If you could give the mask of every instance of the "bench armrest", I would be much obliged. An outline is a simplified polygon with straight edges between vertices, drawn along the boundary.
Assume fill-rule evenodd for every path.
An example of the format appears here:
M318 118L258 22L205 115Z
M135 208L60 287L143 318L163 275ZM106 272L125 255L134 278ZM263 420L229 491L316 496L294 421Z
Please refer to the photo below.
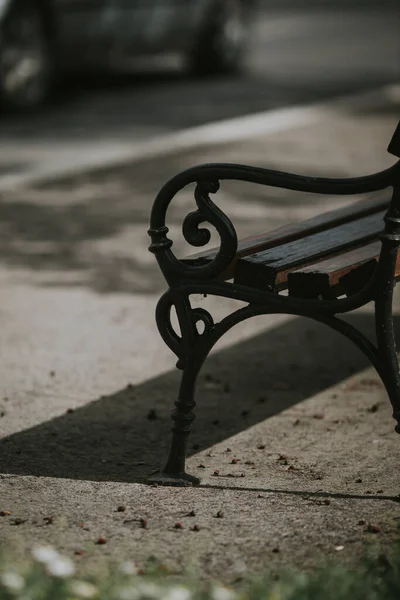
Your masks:
M361 177L337 179L316 177L310 177L250 166L220 163L200 165L186 170L175 176L165 184L156 197L151 213L149 234L152 240L149 250L154 253L165 278L169 285L187 279L205 280L215 278L225 271L234 259L238 249L238 238L233 224L221 209L211 200L210 195L218 192L221 180L231 180L251 182L256 184L312 193L335 195L350 195L363 194L384 189L394 184L395 179L400 173L400 161L391 167L375 174ZM191 183L196 183L195 198L197 209L187 215L183 222L182 230L185 240L194 247L202 247L209 243L211 236L209 230L199 227L203 222L214 226L220 237L220 246L212 261L200 261L190 264L177 258L171 250L173 243L167 236L169 230L166 224L168 207L177 193Z

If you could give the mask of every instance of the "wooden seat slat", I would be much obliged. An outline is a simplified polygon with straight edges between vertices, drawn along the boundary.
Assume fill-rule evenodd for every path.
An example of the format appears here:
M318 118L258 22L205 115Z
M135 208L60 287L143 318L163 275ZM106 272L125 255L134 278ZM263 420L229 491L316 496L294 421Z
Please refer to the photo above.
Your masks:
M235 273L235 282L244 285L261 289L280 289L286 286L289 273L301 266L306 266L333 255L340 254L347 250L373 240L384 228L383 219L386 211L381 212L370 215L289 243L242 258L237 263Z
M372 196L367 196L362 200L350 205L314 216L301 222L295 222L255 236L251 236L241 239L238 244L238 250L235 258L228 269L219 278L226 280L232 278L234 273L236 262L240 259L261 251L276 247L331 228L382 211L388 207L390 200L390 194L385 190ZM214 248L209 250L197 253L186 258L185 262L192 264L198 261L206 262L210 261L216 256L218 249Z
M298 297L307 298L329 297L347 293L354 288L356 275L360 285L372 274L380 254L381 243L377 241L361 247L293 271L288 276L288 285L289 295ZM353 286L348 276L352 273Z

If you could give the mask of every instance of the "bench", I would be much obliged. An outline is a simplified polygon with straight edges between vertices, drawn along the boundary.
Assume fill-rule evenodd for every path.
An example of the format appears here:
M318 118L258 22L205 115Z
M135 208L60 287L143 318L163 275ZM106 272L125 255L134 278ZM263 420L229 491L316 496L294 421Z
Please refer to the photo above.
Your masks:
M283 313L311 318L340 332L355 343L367 356L383 381L393 408L393 417L397 421L396 430L400 434L400 377L393 326L392 307L393 290L400 273L398 250L400 243L400 160L391 167L375 174L357 178L337 179L308 177L248 166L227 164L207 164L191 168L172 178L160 191L153 205L149 233L152 240L150 251L154 253L168 286L157 305L156 320L161 337L178 358L177 366L182 372L180 389L172 416L173 424L170 452L164 469L150 477L149 482L167 485L197 485L201 481L185 471L186 442L194 419L196 379L206 358L218 340L236 324L257 315ZM351 205L256 236L239 240L232 222L211 199L223 180L245 181L265 186L329 195L360 195L362 199ZM180 259L174 255L166 224L167 210L174 197L180 190L195 182L196 209L185 217L182 228L185 240L194 247L204 247L211 240L210 230L200 226L205 223L216 229L220 239L220 247ZM192 307L191 296L196 294L221 296L245 302L244 306L217 323L206 309ZM375 306L376 344L339 316L360 308L373 300ZM400 159L400 122L387 151ZM180 332L174 329L171 318L172 307L176 311Z

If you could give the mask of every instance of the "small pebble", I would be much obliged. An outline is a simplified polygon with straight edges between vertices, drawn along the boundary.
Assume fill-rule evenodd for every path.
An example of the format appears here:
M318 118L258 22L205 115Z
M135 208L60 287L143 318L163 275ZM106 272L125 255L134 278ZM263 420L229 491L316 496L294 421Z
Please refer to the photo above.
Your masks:
M146 529L148 525L148 523L147 519L141 518L140 519L140 527Z
M236 464L240 462L240 459L234 458L233 458L231 462L231 464Z
M266 448L266 445L264 444L259 444L257 447L257 449L262 450Z
M74 550L74 555L79 556L83 556L85 552L82 550L76 550L75 552Z
M157 419L158 417L157 413L155 409L150 409L147 415L147 419L150 421L153 421Z
M175 529L183 529L183 526L181 522L177 522L174 526Z
M342 545L338 546L336 546L335 549L335 551L342 551L344 548L344 546Z
M99 537L96 543L96 544L101 545L103 545L107 543L107 539L106 538L101 536L102 537Z
M231 448L228 447L228 448L224 451L228 453L232 452Z
M219 476L220 472L218 469L214 471L213 476Z
M189 517L194 517L196 516L196 512L193 510L192 510L186 515Z
M124 512L126 511L126 507L125 505L121 505L117 507L117 512Z
M0 517L9 516L12 514L12 511L5 510L7 511L0 511Z
M72 408L68 408L66 411L67 414L73 413L74 411L74 409Z
M223 510L222 512L221 510L217 512L216 517L217 518L223 518L224 516Z
M324 501L323 501L325 505L329 505L331 504L331 500L329 499L324 499Z
M354 481L357 483L362 483L362 479L360 478L359 478Z
M200 531L200 526L196 524L197 525L194 525L191 529L191 531L197 532Z

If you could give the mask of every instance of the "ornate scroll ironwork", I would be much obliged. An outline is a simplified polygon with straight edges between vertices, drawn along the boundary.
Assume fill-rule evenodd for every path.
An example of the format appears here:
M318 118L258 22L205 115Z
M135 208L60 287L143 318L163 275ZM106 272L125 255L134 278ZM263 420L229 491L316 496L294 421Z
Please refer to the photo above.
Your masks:
M182 379L178 398L173 415L173 438L169 457L163 472L152 477L150 481L172 485L196 485L199 479L185 473L186 442L194 419L195 399L195 382L202 366L211 350L220 338L235 325L253 316L281 313L311 318L340 332L355 343L374 365L386 388L393 407L393 415L397 422L396 431L400 432L400 381L392 314L392 298L395 281L397 253L400 243L400 161L388 169L365 177L341 179L313 178L242 165L222 164L207 164L189 169L172 178L160 191L153 205L149 234L152 240L150 251L154 253L169 287L158 303L155 316L161 337L178 358L177 366L182 370ZM241 285L221 281L217 278L228 268L237 253L238 241L236 231L231 221L211 199L209 195L217 193L221 181L229 179L312 193L335 195L353 195L371 192L394 186L393 197L385 219L385 228L381 236L382 248L377 268L361 291L348 297L325 300L302 299L254 289ZM195 201L197 208L184 219L182 229L185 240L194 247L204 247L210 240L210 231L200 225L207 224L216 230L220 239L219 248L212 260L187 262L178 259L172 250L173 242L169 239L166 221L168 207L177 193L191 183L195 183ZM246 303L245 307L237 310L216 324L208 311L191 307L190 298L192 294L209 294L239 300ZM336 315L350 312L370 302L375 300L377 345ZM174 306L181 331L176 331L172 325L171 312ZM199 323L203 324L203 331L199 331Z

